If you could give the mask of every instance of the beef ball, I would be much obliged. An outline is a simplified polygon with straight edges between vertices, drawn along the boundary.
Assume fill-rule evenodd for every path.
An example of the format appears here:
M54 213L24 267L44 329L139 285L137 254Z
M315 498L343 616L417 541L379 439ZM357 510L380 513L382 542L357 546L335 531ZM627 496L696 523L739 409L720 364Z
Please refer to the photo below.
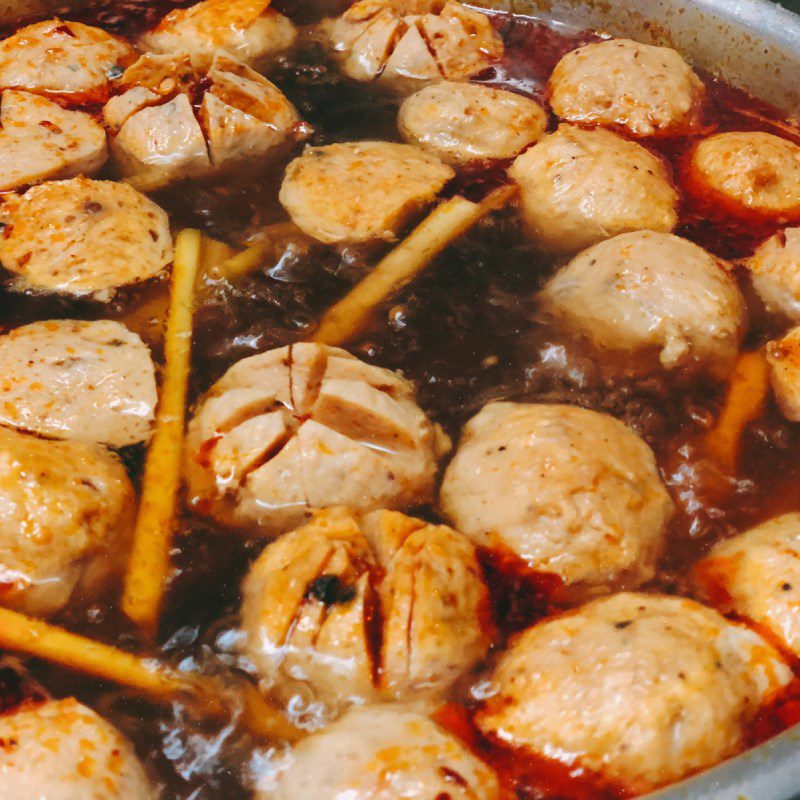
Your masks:
M671 48L648 45L626 39L613 39L585 45L570 52L559 61L549 81L548 90L551 107L561 119L577 123L607 126L619 129L635 137L657 137L687 135L700 126L705 95L704 85L680 54Z
M404 509L430 501L437 477L438 459L448 447L447 439L416 404L413 387L396 373L363 363L345 351L316 344L297 344L245 359L232 366L199 405L187 433L186 472L191 502L196 510L255 536L272 536L304 522L310 510L344 504L361 511L383 508Z
M476 84L444 81L426 87L405 100L400 109L398 124L405 141L432 153L446 163L457 166L473 163L514 158L527 147L541 138L547 127L547 114L536 101L514 93Z
M256 793L256 800L295 800L312 797L316 800L467 800L500 800L500 790L497 778L491 769L474 755L457 738L441 729L427 717L401 706L391 705L354 710L325 730L301 742L287 759L278 775L265 778Z
M800 325L791 330L779 340L769 342L767 346L767 358L770 368L770 378L774 394L780 410L787 419L793 422L800 422Z
M482 731L503 743L591 770L630 794L643 793L720 762L746 746L746 724L792 680L792 672L766 640L745 627L731 623L716 612L685 598L626 593L595 601L575 611L538 624L517 638L500 660L492 679L496 691L476 717Z
M78 177L69 180L46 182L28 189L23 195L8 195L0 208L0 222L4 226L0 244L0 260L6 269L18 275L17 288L32 289L73 296L90 296L99 301L109 301L117 288L148 279L160 273L172 260L173 248L167 214L160 207L131 187L124 184Z
M99 28L55 18L27 26L0 42L0 89L11 88L47 95L77 105L104 102L110 94L114 74L134 61L136 56L135 50L126 42L111 35Z
M395 90L413 92L425 84L444 80L463 81L489 68L504 52L503 40L494 29L488 16L455 0L359 0L340 17L325 24L333 51L339 58L346 75L358 81L379 81Z
M105 131L91 116L83 112L65 109L53 101L32 93L6 89L0 96L0 191L6 191L51 180L94 174L105 164L108 156Z
M457 453L446 470L440 497L442 511L455 527L485 547L510 550L530 568L560 577L567 600L621 587L632 588L651 579L664 542L665 528L674 507L660 479L652 451L639 436L613 417L571 406L496 402L488 405L465 426Z
M300 118L295 108L274 84L243 63L219 51L204 71L195 71L188 53L158 55L147 53L125 71L104 110L104 117L110 133L110 151L118 175L141 191L153 191L184 180L217 177L248 168L263 168L289 152L301 135Z
M200 70L207 70L216 54L221 50L242 62L257 69L265 68L269 62L289 49L295 41L297 34L295 27L289 19L272 9L263 0L204 0L187 8L178 8L169 13L151 30L139 37L137 44L140 50L160 54L189 53L195 67Z
M689 159L685 183L690 192L702 200L715 213L722 212L739 217L782 222L800 221L800 146L778 136L762 132L724 132L705 138L694 148Z
M154 365L149 350L139 337L116 321L52 320L32 323L15 329L0 339L0 423L49 437L102 443L120 447L148 440L152 432L157 396Z
M59 611L72 602L91 603L112 579L121 575L127 559L135 511L135 495L122 463L101 445L71 441L50 441L0 426L0 604L34 615L48 615Z
M724 379L733 368L746 327L746 305L730 268L695 244L670 234L645 231L620 235L591 247L577 256L551 279L539 296L543 308L570 330L584 337L595 347L623 354L625 371L633 370L635 358L642 357L641 365L646 369L659 365L665 369L692 368Z
M22 800L155 800L158 796L155 786L148 778L131 745L116 729L90 709L71 699L50 701L0 717L0 782L0 796Z
M725 614L735 613L738 617L750 620L770 632L777 642L795 657L800 656L800 523L800 514L794 513L774 518L716 545L706 557L693 567L694 580L703 597Z
M356 243L394 239L411 217L433 201L438 193L454 175L453 170L431 154L411 145L372 141L365 141L310 148L289 164L279 195L280 201L297 225L307 234L327 244Z
M800 228L794 227L778 232L760 245L752 256L744 262L751 275L753 286L769 312L795 324L800 323Z
M562 124L556 131L518 157L509 171L510 177L520 186L522 214L532 238L545 251L556 254L570 254L623 232L642 230L669 232L676 226L678 195L672 184L665 164L644 147L603 129L587 130Z
M360 518L341 507L317 513L311 522L271 543L255 562L243 585L242 627L247 636L245 652L256 667L264 688L290 708L317 709L317 718L330 719L349 704L392 700L430 705L441 702L450 686L486 654L490 641L488 594L472 542L454 530L388 511L377 511Z

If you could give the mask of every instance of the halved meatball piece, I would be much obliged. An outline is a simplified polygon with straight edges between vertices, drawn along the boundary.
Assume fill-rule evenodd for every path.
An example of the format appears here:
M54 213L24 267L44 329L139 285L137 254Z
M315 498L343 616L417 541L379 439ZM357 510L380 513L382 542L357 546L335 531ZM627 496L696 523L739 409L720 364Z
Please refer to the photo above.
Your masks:
M771 382L777 403L785 417L789 420L795 422L800 422L800 325L789 331L783 338L769 343L767 347L767 361L769 362Z
M314 344L299 344L274 350L238 362L216 383L198 407L187 431L186 474L192 505L226 525L242 528L252 535L269 536L287 531L307 519L310 509L346 505L358 510L411 507L430 501L434 489L438 460L450 444L416 404L413 386L394 372L365 364L342 350Z
M46 98L27 92L4 90L0 99L0 191L6 191L48 180L93 174L103 166L108 157L105 131L86 113L66 110Z
M562 124L555 132L518 157L509 171L509 176L520 185L523 217L531 235L543 250L554 253L572 253L621 233L638 230L669 232L676 227L678 195L672 184L665 164L644 147L603 129L587 130Z
M753 286L769 312L785 318L796 324L800 322L800 227L785 229L766 240L744 264L750 272Z
M444 80L463 81L483 71L504 54L503 42L486 15L453 0L362 0L353 4L340 18L326 21L324 26L334 51L340 58L343 70L349 77L361 81L379 80L396 90L414 92L426 83Z
M556 66L549 81L548 90L551 107L561 119L572 122L602 125L620 129L635 137L657 137L687 135L700 126L705 90L703 83L679 53L670 48L643 44L627 39L613 39L582 46L565 55Z
M0 717L0 741L7 744L0 749L0 796L20 800L139 800L156 800L158 793L148 778L131 744L109 723L74 699L48 701L35 706L24 706L18 711Z
M387 705L352 711L324 731L306 739L293 749L277 777L268 777L257 787L256 800L295 800L312 797L316 800L455 800L499 800L500 788L494 772L467 749L458 739L443 730L427 717L401 706Z
M110 130L112 155L119 175L141 191L151 191L188 179L216 176L241 167L262 166L287 152L301 136L297 111L275 85L238 60L219 51L203 74L193 69L188 54L144 55L124 73L119 83L119 93L106 104L104 116Z
M114 76L136 59L135 50L127 43L98 28L75 22L66 22L57 18L27 26L0 42L0 89L13 88L58 97L77 104L102 103L108 99Z
M398 122L401 133L406 141L436 155L444 162L455 165L484 161L514 158L527 147L541 138L547 126L547 114L537 102L517 94L480 85L445 81L425 88L405 100L400 109Z
M667 369L686 367L704 370L724 379L733 368L746 325L746 307L737 284L727 266L693 243L670 234L646 231L620 235L592 247L577 256L554 276L539 295L545 310L573 331L586 338L596 347L624 354L624 369L632 370L636 358L642 357L642 368L649 369L659 364Z
M151 30L139 37L137 44L140 50L162 54L189 53L196 69L203 71L208 69L216 53L223 50L240 61L256 68L265 67L270 60L285 52L294 44L297 33L292 21L268 7L269 3L262 0L204 0L190 7L171 11Z
M257 669L262 687L287 706L316 708L315 723L329 721L350 704L386 700L420 703L433 707L442 702L448 689L484 656L491 642L486 617L489 599L474 546L465 537L448 527L432 525L396 512L378 511L360 519L342 507L318 512L309 524L284 535L266 548L254 564L243 584L242 628L247 637L243 650Z
M33 615L48 615L59 611L72 602L91 603L110 581L124 571L135 511L135 495L123 464L103 446L81 442L43 440L35 436L0 427L0 604Z
M432 202L438 193L454 175L454 171L434 156L410 145L371 141L311 147L289 164L279 195L280 201L295 222L305 233L327 244L354 243L393 239L413 215Z
M787 222L800 220L800 146L778 136L761 132L729 132L717 134L702 140L693 150L689 159L685 183L688 190L712 209L722 210L739 217L753 217L772 221Z
M519 637L501 658L492 679L497 691L477 714L477 723L484 733L512 747L522 747L542 755L592 770L630 794L643 793L720 762L746 746L747 723L792 680L792 672L775 650L754 631L729 622L715 611L687 599L645 594L622 594L596 601L560 617L539 623Z
M149 350L138 336L119 323L111 321L52 320L24 325L0 338L0 423L46 436L89 442L99 442L118 448L150 439L157 397L154 366Z
M800 656L800 514L795 513L773 518L715 546L708 555L693 567L693 579L702 596L722 612L752 621L771 634L784 649L795 656Z
M653 578L673 505L661 481L652 451L637 434L611 416L570 406L497 402L488 405L465 426L457 453L446 471L440 494L441 509L454 526L483 547L508 549L534 570L559 576L565 587L554 599L568 601L617 588L633 588Z
M0 261L5 268L19 275L18 286L74 296L93 295L96 300L109 301L117 288L153 277L172 261L173 249L167 214L158 206L130 186L109 181L98 181L80 177L69 180L49 182L33 187L20 196L11 195L4 198L0 211L3 232L0 238Z

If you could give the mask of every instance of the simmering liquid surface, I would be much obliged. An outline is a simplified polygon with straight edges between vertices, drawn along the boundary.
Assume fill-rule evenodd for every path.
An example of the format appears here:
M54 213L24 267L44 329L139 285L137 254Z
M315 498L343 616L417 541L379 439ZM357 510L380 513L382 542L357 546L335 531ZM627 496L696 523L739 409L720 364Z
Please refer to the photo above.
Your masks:
M704 455L699 441L719 412L724 388L706 380L664 374L637 380L608 379L591 355L544 326L531 297L558 265L539 256L522 232L513 208L479 224L378 315L374 328L350 348L366 361L401 371L418 385L420 405L454 437L464 422L491 399L569 403L611 413L636 429L651 445L678 508L659 575L648 589L684 593L686 568L723 537L780 513L800 509L800 427L783 421L773 404L747 429L739 471L729 476ZM382 253L351 248L340 252L300 239L287 241L259 271L232 284L220 282L203 286L197 311L191 394L197 398L237 359L308 337L321 313L366 272ZM270 751L255 746L240 730L201 725L181 703L162 709L116 688L37 664L34 674L56 694L72 693L110 718L130 737L167 787L166 800L238 800L248 797L251 778L269 762ZM175 544L175 569L157 654L181 667L215 671L238 666L234 654L240 581L262 544L248 544L210 523L185 516ZM372 138L397 141L397 98L341 77L320 44L310 38L267 73L314 127L312 145ZM282 174L278 170L217 185L187 185L154 197L170 213L174 227L192 226L233 245L243 244L254 229L287 219L276 200ZM38 319L114 317L139 330L159 359L165 281L120 292L110 306L0 291L0 324L3 330ZM598 37L582 32L568 35L529 18L495 15L494 20L508 46L503 62L477 80L541 99L545 81L562 54ZM476 738L464 710L474 700L468 685L459 688L439 717L498 767L513 798L595 798L611 795L588 776L494 752ZM506 560L486 556L485 567L505 635L521 629L547 612L547 581ZM684 201L678 233L728 260L745 256L773 230L768 226L711 221L695 201ZM763 130L791 137L778 112L705 75L709 96L707 130ZM72 17L132 38L181 2L114 1ZM125 648L139 647L135 634L109 601L58 620L71 628ZM798 704L790 699L760 716L751 735L756 743L800 718ZM345 2L307 3L287 1L277 6L301 24L344 10ZM644 143L665 157L680 187L683 157L693 140ZM477 195L503 178L505 165L459 178L458 189ZM756 347L773 334L766 320L753 319L746 347ZM133 447L123 454L135 481L140 477L143 451ZM432 508L414 512L435 520Z

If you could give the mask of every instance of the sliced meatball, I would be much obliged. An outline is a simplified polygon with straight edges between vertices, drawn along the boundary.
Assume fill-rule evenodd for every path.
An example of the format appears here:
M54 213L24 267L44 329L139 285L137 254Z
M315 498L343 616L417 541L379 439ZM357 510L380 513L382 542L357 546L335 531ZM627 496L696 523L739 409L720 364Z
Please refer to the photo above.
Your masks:
M23 800L157 800L156 788L149 780L130 743L109 723L74 699L47 701L0 717L0 742L6 743L0 750L0 796Z
M69 180L48 182L31 188L23 194L6 196L0 210L0 223L4 227L0 242L0 261L6 269L19 275L18 288L29 288L75 296L93 295L96 300L109 301L117 288L153 277L172 261L173 250L168 217L162 209L130 186L109 181L99 181L79 177Z
M140 50L161 54L188 53L196 69L203 71L208 69L215 55L221 50L255 68L266 67L270 60L283 53L294 44L297 34L294 26L288 18L267 7L268 3L261 0L204 0L190 7L171 11L151 30L142 35L137 43Z
M172 182L211 173L211 163L205 138L188 96L180 93L172 99L159 105L145 107L128 118L119 131L111 140L111 151L117 174L140 191L153 191L165 187Z
M770 366L770 378L775 397L779 407L786 418L793 422L800 422L800 325L787 333L783 338L769 343L767 347L767 360Z
M764 242L749 259L744 262L751 275L753 286L769 312L784 318L796 324L800 322L800 228L786 228Z
M122 463L103 446L82 442L44 440L32 435L0 427L0 604L29 614L45 616L59 611L72 602L93 602L110 581L122 573L126 560L135 510L135 495Z
M631 794L640 794L722 761L746 746L746 727L761 707L773 700L792 679L791 671L775 650L754 631L728 622L715 611L687 599L645 594L622 594L596 601L563 616L540 623L521 635L501 658L493 677L496 692L477 715L477 724L487 734L512 747L522 747L542 755L591 770Z
M670 234L647 231L623 234L595 245L577 256L547 284L540 296L544 308L572 331L586 338L596 347L624 354L624 369L629 372L634 366L631 357L643 356L643 368L649 368L658 363L666 369L686 367L707 371L720 378L726 377L733 367L745 329L746 307L735 279L724 264L693 243Z
M620 233L639 230L670 232L676 226L678 195L671 183L667 169L663 162L644 147L603 129L588 130L561 124L555 132L518 157L509 171L509 176L520 185L523 217L531 235L543 250L552 253L573 253Z
M141 191L152 191L186 179L216 177L241 167L268 163L288 151L301 136L300 119L296 110L275 85L241 62L223 53L217 53L204 74L194 70L187 54L144 55L124 73L120 81L118 94L105 105L104 116L111 132L111 151L118 174Z
M398 122L401 133L406 141L434 154L447 164L460 165L476 162L514 158L527 147L541 138L547 126L547 114L537 102L517 94L480 85L447 81L426 87L405 100L400 109Z
M670 48L643 44L628 39L612 39L583 46L567 54L560 60L550 78L548 92L552 109L562 119L570 122L608 126L619 129L635 137L657 137L687 135L701 125L705 86L679 53Z
M238 362L216 383L198 407L187 433L186 474L192 505L222 523L248 531L252 535L267 536L284 532L306 520L310 509L346 505L358 510L403 509L430 501L436 479L438 460L450 443L416 404L412 385L393 372L365 364L343 350L314 344L300 344L273 350Z
M434 156L410 145L371 141L307 148L301 156L290 163L280 190L279 199L294 221L305 233L327 244L368 242L375 240L392 240L413 215L432 202L437 194L454 175L454 171Z
M732 215L784 222L800 220L800 146L778 136L761 132L728 132L717 134L702 140L693 150L689 159L685 183L688 190L702 201L711 210L722 210Z
M94 174L103 166L108 157L105 131L88 114L67 110L46 98L27 92L4 90L0 99L0 192L43 182L47 180Z
M735 614L756 624L769 633L780 646L795 657L800 656L800 514L794 513L774 518L716 545L706 557L693 567L693 579L701 595L724 614Z
M264 779L256 792L256 800L295 800L312 797L316 800L442 800L499 800L500 790L497 778L491 769L470 752L458 739L443 730L427 717L406 708L388 705L354 710L322 732L308 738L295 747L277 778L270 776Z
M563 598L567 601L613 588L633 588L651 579L664 542L665 528L674 507L660 479L652 451L639 436L613 417L571 406L498 402L489 404L465 426L458 449L445 474L440 497L442 511L455 527L484 547L509 550L534 570L558 576L564 583Z
M0 89L13 88L58 97L76 104L101 103L106 101L109 95L114 74L134 61L136 54L130 45L98 28L75 22L66 22L57 18L27 26L0 42Z
M333 50L341 59L343 71L351 78L361 81L378 80L400 91L417 91L423 84L443 80L464 81L490 67L504 52L503 42L486 15L453 0L362 0L353 4L339 19L327 21L326 27Z
M440 704L451 685L484 656L491 642L486 620L489 599L473 544L456 531L389 511L376 511L360 519L342 507L318 512L310 523L279 538L265 549L251 569L243 585L242 627L247 636L244 651L257 669L263 687L289 707L319 708L318 717L329 720L350 703L383 700Z
M52 320L32 323L15 329L0 339L0 423L50 437L89 442L97 442L119 447L145 441L150 438L157 398L154 365L149 351L140 338L119 323L111 321Z

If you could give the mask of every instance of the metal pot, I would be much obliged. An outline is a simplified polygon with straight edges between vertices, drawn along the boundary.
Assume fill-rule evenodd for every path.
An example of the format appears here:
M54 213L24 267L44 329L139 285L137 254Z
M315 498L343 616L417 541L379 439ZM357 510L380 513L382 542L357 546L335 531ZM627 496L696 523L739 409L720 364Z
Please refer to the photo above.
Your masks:
M470 4L510 11L557 23L571 30L593 29L646 42L672 45L696 65L784 110L790 117L800 119L800 17L765 0L469 0ZM768 742L699 775L648 796L648 800L800 800L800 725ZM31 17L47 11L58 13L85 3L59 0L0 0L0 21Z

